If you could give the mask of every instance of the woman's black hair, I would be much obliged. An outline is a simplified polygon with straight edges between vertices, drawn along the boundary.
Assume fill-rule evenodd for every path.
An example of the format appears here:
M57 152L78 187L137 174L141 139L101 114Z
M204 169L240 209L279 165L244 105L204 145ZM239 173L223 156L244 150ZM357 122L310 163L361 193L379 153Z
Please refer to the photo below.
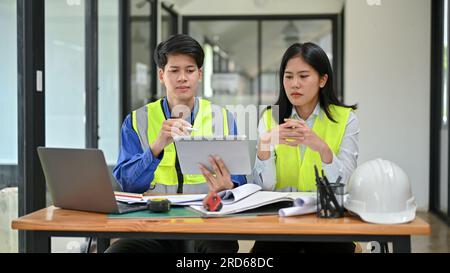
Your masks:
M177 34L170 37L165 41L159 43L154 53L154 60L159 68L164 69L164 68L168 61L168 56L171 54L186 54L192 56L194 59L198 68L200 68L203 66L204 56L204 52L200 44L196 40L189 36L184 34Z
M288 98L283 83L284 73L288 61L295 57L300 57L313 68L317 71L320 77L324 76L325 74L329 75L327 81L324 87L319 89L319 102L320 106L324 111L330 120L336 123L329 109L329 105L332 104L349 108L356 110L358 105L344 105L337 97L334 90L333 73L329 59L323 49L317 45L309 42L310 43L296 43L290 46L283 55L279 71L279 78L280 90L279 97L275 105L279 106L278 124L284 123L284 118L290 118L293 106Z

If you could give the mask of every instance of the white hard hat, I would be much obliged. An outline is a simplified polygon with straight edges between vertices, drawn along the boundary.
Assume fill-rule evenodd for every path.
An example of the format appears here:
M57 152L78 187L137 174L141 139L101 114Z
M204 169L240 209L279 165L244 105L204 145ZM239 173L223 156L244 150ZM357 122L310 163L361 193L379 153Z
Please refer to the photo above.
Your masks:
M356 169L350 178L348 186L349 195L346 200L344 205L346 209L358 215L365 221L378 224L397 224L409 222L415 219L416 206L415 199L412 195L410 182L405 172L398 166L394 163L387 160L380 159L376 159L364 163Z

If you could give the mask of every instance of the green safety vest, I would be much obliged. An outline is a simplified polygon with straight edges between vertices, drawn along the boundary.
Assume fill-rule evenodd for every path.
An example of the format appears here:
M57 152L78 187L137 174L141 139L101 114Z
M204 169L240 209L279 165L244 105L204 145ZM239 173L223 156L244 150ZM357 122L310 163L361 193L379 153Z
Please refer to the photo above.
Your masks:
M293 187L300 191L315 191L316 187L314 165L316 165L320 173L322 170L322 161L319 152L314 151L307 146L302 159L299 147L293 147L283 144L275 145L276 161L276 177L277 181L276 186L277 190L289 187ZM326 142L335 155L339 154L340 145L342 141L351 108L342 107L330 104L329 108L333 117L338 123L331 121L323 111L316 117L312 130L317 136ZM268 109L263 116L267 131L270 130L278 124L272 117L272 109Z
M139 137L139 139L144 152L151 145L157 138L163 123L166 120L160 98L160 100L150 103L132 112L132 127ZM194 120L193 128L199 129L191 133L192 136L225 136L229 134L227 114L225 109L206 100L198 99L199 106L198 111ZM175 165L176 159L176 152L174 142L164 148L164 155L155 171L153 180L148 183L155 183L170 186L178 186L178 179ZM206 181L203 175L183 175L184 185L205 183Z

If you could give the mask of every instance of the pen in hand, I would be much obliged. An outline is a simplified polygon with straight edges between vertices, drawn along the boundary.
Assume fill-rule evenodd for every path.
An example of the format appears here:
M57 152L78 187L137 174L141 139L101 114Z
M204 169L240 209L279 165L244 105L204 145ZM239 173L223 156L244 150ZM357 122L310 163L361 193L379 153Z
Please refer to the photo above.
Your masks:
M190 132L194 131L196 132L199 130L197 128L189 127L185 127L186 130Z

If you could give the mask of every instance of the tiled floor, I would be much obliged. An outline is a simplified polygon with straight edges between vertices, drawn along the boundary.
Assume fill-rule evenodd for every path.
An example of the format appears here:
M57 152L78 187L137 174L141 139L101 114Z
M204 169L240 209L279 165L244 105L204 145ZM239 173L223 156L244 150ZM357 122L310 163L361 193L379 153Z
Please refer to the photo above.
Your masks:
M417 253L450 253L450 226L449 226L439 218L433 214L425 212L418 212L417 215L430 224L431 228L431 236L413 236L411 245L412 247L412 252Z

